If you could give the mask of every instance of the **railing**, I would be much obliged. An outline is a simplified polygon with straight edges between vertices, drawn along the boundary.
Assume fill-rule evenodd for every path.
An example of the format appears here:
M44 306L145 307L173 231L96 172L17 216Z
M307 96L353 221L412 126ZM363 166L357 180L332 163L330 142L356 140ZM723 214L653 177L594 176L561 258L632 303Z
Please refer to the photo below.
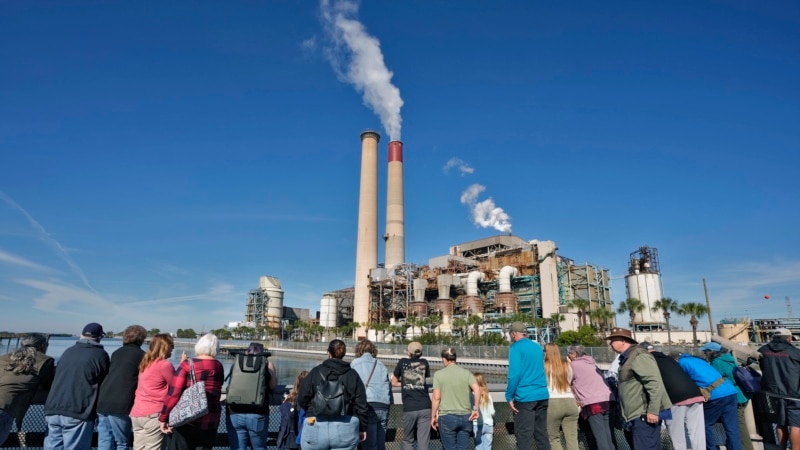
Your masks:
M47 427L44 417L43 405L38 400L28 411L19 430L15 427L5 443L0 447L12 449L35 449L42 448ZM489 386L496 408L493 449L513 449L515 445L513 415L504 399L505 384L493 384ZM754 414L757 419L757 430L764 438L764 443L775 443L774 429L772 425L777 419L775 409L769 399L762 394L753 399ZM386 448L390 450L402 450L402 407L399 389L394 389L394 403L390 408L389 423ZM279 406L284 394L291 386L279 386L272 397L268 425L269 434L268 448L275 448L280 422ZM582 450L596 448L590 431L584 422L579 420L579 445ZM219 427L215 449L229 449L224 407ZM617 427L614 432L618 450L626 450L630 448L625 440L623 430ZM720 424L714 426L717 443L725 443L725 434ZM435 450L443 449L436 433L432 431L430 449ZM662 449L672 449L666 429L662 429ZM92 446L96 448L97 440L95 433ZM755 441L756 448L761 448Z

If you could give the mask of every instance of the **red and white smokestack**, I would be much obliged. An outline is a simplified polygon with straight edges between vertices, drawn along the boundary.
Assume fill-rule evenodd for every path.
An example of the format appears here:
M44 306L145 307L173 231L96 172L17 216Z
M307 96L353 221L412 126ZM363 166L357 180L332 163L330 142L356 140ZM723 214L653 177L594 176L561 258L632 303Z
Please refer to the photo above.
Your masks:
M354 291L354 313L353 321L361 325L358 332L358 337L365 337L364 326L369 320L369 279L370 271L378 266L378 202L377 195L378 161L377 157L380 134L374 131L369 130L361 133L362 153L358 221L356 264Z
M403 143L399 141L391 141L388 145L388 177L386 214L385 251L385 268L390 269L405 263L404 246L404 203L403 170Z

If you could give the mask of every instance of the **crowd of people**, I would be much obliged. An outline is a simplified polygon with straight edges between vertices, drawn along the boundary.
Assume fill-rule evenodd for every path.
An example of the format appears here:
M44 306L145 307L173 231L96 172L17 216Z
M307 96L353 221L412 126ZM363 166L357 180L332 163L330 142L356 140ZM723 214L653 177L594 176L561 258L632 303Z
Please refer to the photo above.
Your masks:
M19 349L0 357L0 445L6 440L15 422L18 430L37 389L48 391L44 409L47 431L43 447L48 450L89 450L96 425L98 450L158 450L212 449L217 441L217 431L224 407L230 448L236 450L266 450L268 439L269 394L253 404L222 402L225 369L216 358L220 341L210 332L198 339L191 359L184 352L176 369L170 359L175 346L170 334L153 335L146 352L141 348L147 336L144 328L135 324L123 331L123 345L109 357L101 343L105 335L99 323L86 324L78 341L63 353L57 366L47 354L47 336L33 333L24 338ZM666 428L673 449L717 449L714 425L721 422L726 449L753 449L745 418L750 392L740 387L734 373L739 366L731 353L714 341L701 346L702 358L679 352L664 354L647 342L638 343L627 328L613 328L606 338L617 357L605 374L582 345L572 345L563 350L553 343L543 347L528 337L525 323L511 323L508 375L505 397L512 415L517 450L578 450L578 423L585 421L591 449L618 449L614 429L623 429L628 446L633 450L662 448L662 426ZM301 371L281 404L277 448L312 450L344 449L385 450L393 386L400 388L403 407L402 434L403 450L427 450L433 429L445 450L467 450L471 440L477 450L492 449L495 408L484 377L459 365L455 347L445 347L441 353L442 369L432 374L419 342L411 342L391 373L378 358L378 347L368 339L357 342L352 362L343 361L348 349L344 341L334 338L327 347L327 359L309 371ZM781 448L800 450L800 353L788 329L777 329L770 343L760 348L761 389L771 398L777 409L777 435ZM171 424L170 414L188 388L203 381L208 411L186 424ZM250 360L264 356L265 368L256 383L270 393L277 387L277 372L261 343L251 343L245 354Z

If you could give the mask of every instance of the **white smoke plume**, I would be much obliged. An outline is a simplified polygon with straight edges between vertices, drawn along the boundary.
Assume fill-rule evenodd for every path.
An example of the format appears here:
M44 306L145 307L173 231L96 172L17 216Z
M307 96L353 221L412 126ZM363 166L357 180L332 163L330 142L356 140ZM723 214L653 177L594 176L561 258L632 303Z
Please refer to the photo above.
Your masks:
M448 174L450 170L457 167L462 176L474 173L474 168L470 166L464 161L456 157L449 159L443 168L443 173Z
M340 79L353 85L358 92L362 93L364 103L378 115L384 128L391 140L400 140L402 119L400 113L403 102L398 88L391 83L393 73L385 66L379 40L368 34L363 24L356 19L359 5L356 1L342 0L321 0L320 4L323 22L327 33L333 42L333 47L328 49L326 54L334 70Z
M501 232L511 232L511 218L503 209L496 206L492 198L490 197L482 201L478 201L479 195L486 189L485 186L478 184L472 184L461 194L461 203L468 206L471 210L473 223L483 228L491 227Z

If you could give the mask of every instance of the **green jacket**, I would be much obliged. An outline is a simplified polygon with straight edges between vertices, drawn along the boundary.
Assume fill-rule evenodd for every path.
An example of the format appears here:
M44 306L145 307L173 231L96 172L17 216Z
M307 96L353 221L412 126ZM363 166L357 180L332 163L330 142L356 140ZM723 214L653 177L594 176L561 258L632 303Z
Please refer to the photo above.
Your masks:
M634 345L626 352L624 360L620 366L619 373L619 398L624 419L630 421L649 413L658 415L661 411L669 409L672 405L666 391L656 362L653 356L638 345Z

